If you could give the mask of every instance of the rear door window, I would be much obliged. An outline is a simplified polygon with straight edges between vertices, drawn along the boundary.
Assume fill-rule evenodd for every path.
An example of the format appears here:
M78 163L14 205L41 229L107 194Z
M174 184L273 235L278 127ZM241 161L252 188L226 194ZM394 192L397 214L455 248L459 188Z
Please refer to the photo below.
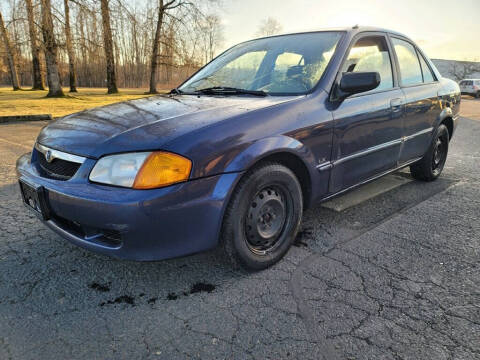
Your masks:
M423 77L423 82L426 83L427 83L435 81L435 78L431 70L426 62L426 61L420 53L418 53L418 56L420 60Z
M402 85L405 86L420 84L423 82L423 79L420 62L415 49L413 45L406 41L396 38L392 38L392 42L398 59L400 71L400 76Z

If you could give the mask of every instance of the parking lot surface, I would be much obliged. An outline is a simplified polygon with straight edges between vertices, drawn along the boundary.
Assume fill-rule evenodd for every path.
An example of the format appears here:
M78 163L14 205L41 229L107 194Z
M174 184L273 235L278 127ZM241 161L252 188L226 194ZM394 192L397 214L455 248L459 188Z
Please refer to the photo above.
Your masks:
M212 252L162 262L139 263L116 260L93 254L73 246L43 226L21 203L14 168L16 159L32 147L37 133L45 122L0 124L0 359L380 359L480 359L480 100L463 100L469 116L461 118L442 177L433 183L403 181L385 191L372 190L373 197L358 193L352 206L316 206L305 213L301 231L288 255L273 268L255 274L232 269ZM408 169L393 176L411 180Z

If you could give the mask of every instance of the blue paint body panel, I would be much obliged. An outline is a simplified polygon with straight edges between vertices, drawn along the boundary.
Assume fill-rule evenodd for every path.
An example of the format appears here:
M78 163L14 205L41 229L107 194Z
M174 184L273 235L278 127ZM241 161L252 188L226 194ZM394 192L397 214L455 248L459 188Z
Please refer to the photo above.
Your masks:
M223 174L191 181L163 188L150 190L137 190L94 184L86 184L82 181L60 181L41 177L27 155L18 160L18 169L21 179L45 188L47 201L51 210L53 219L46 222L48 226L78 246L118 258L137 260L157 260L185 255L205 250L216 246L220 226L226 200L233 186L242 173ZM112 244L100 237L88 239L84 236L80 236L70 229L66 231L64 225L57 217L78 223L92 229L92 235L107 231L117 231L121 237L121 242ZM88 173L94 161L83 164L81 172Z
M48 204L52 214L46 225L74 244L100 253L124 259L157 260L186 255L215 247L218 243L224 212L234 188L244 173L256 163L271 155L282 153L293 155L307 169L309 184L307 204L315 203L396 168L424 154L438 125L447 118L452 119L455 128L458 116L460 97L459 85L440 77L432 62L428 62L439 81L414 87L402 87L398 80L397 60L393 57L394 86L391 90L349 97L340 103L331 100L332 86L338 82L344 57L353 42L361 35L382 34L388 39L388 31L370 28L340 29L344 33L320 81L312 91L305 95L256 97L247 95L229 96L207 96L185 95L157 96L115 104L70 115L49 124L39 134L37 142L46 147L87 158L69 181L54 180L42 176L38 169L37 150L19 159L16 165L20 180L44 188ZM97 160L103 156L118 153L163 150L180 154L192 160L193 166L190 179L183 183L152 190L135 190L90 183L88 177ZM83 229L81 234L75 231L78 226Z

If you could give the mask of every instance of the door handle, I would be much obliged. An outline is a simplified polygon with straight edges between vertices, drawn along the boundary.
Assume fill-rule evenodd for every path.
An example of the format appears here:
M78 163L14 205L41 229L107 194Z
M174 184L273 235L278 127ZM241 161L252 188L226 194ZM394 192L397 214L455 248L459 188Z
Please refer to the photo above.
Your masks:
M403 100L400 98L395 98L390 101L391 108L393 112L397 112L401 110L401 106L403 105Z

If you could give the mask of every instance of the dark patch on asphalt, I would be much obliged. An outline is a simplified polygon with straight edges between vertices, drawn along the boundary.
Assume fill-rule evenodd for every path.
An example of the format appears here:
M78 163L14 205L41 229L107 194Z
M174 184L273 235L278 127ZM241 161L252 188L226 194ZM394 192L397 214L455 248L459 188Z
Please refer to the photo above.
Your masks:
M198 282L200 283L198 283L194 284L191 288L190 293L191 294L203 292L211 293L215 288L215 286L211 284Z
M174 293L169 293L167 296L167 300L174 300L178 299L178 295L177 295Z
M294 241L293 245L297 247L308 247L308 245L304 240L308 239L312 239L313 233L313 228L309 227L299 231Z
M184 291L183 290L182 295L186 297L192 294L194 294L204 292L210 293L214 291L216 287L215 285L207 283L202 282L198 282L191 286L191 289L188 291ZM167 295L167 300L171 301L173 300L177 300L181 295L172 292Z
M104 285L94 282L90 284L89 283L89 288L93 289L99 292L109 292L110 290L109 286L108 285Z
M135 306L135 302L133 297L127 295L123 295L118 297L113 300L109 300L106 302L104 302L100 303L100 306L115 304L128 304L134 306Z
M150 298L147 302L149 304L154 304L158 298L156 297L152 297L154 298Z

